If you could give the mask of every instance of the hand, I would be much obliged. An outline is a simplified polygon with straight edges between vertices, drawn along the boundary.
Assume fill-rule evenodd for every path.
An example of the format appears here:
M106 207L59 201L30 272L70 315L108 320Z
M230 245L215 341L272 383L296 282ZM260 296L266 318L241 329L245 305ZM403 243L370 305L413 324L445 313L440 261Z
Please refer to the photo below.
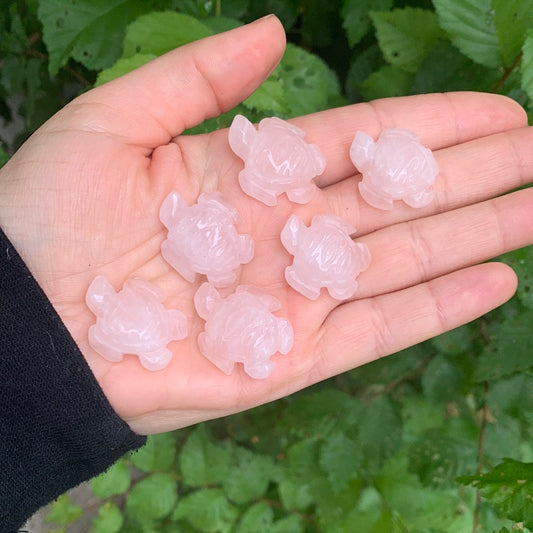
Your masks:
M322 112L293 120L307 132L306 141L318 144L327 158L327 168L318 181L321 191L306 205L290 204L283 195L275 208L266 207L242 193L236 179L243 162L230 151L225 130L199 136L177 136L185 129L236 105L254 90L274 68L284 50L284 33L277 19L273 17L177 49L131 73L80 96L40 128L1 171L0 222L65 323L117 413L139 434L165 431L243 410L278 398L326 378L397 351L470 321L506 301L515 291L516 279L511 269L499 263L479 264L504 252L533 243L533 189L501 195L533 179L533 130L526 128L526 115L517 104L501 96L469 93L438 94L389 99ZM256 242L254 261L243 267L240 282L257 284L279 299L283 306L278 315L291 319L295 333L294 349L286 356L276 355L274 373L266 380L251 380L238 365L231 376L224 375L198 352L195 338L204 326L193 309L193 295L201 280L192 285L182 279L161 257L160 246L167 232L158 219L159 206L173 188L191 205L202 191L220 190L241 213L240 232L251 234ZM88 286L97 273L105 275L118 290L130 275L154 281L168 295L166 305L186 312L191 333L187 340L169 344L175 355L166 370L148 373L134 356L126 356L120 364L109 363L89 347L86 332L95 319L83 300ZM292 261L279 240L280 231L292 211L308 223L314 213L334 213L344 217L358 229L357 239L368 244L373 258L369 269L359 276L360 288L351 302L332 301L326 291L313 303L285 285L283 270ZM355 132L360 128L375 137L384 127L403 127L418 132L424 144L434 150L440 169L434 202L419 211L399 204L392 212L377 211L362 202L357 192L355 171L347 153Z

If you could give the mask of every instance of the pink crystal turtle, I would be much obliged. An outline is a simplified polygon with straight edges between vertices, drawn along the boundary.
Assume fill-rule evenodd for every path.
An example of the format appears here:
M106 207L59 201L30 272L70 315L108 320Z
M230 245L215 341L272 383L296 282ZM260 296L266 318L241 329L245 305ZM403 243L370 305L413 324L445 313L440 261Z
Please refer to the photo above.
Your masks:
M356 168L361 172L363 177L359 185L360 193L367 203L379 209L388 210L392 209L394 200L403 200L407 205L417 208L425 206L431 202L434 196L433 185L438 172L438 167L432 152L421 144L417 135L407 130L401 129L387 129L382 132L376 143L369 135L361 131L357 132L350 149L350 157Z
M280 301L256 287L247 285L238 286L235 292L223 299L216 289L208 283L203 283L195 294L194 301L196 309L200 317L206 320L205 329L198 337L198 343L201 353L224 373L230 375L236 362L243 363L245 372L253 378L259 379L268 377L271 373L274 365L269 359L277 351L285 355L291 350L293 343L293 332L291 324L287 319L274 316L272 312L281 309Z
M239 174L239 183L245 193L269 206L277 205L277 195L285 193L292 202L304 204L311 200L317 188L312 180L324 171L326 163L325 158L317 146L303 141L304 131L291 124L276 117L261 119L257 131L250 121L241 115L236 115L229 130L229 144L234 153L244 160L246 166Z
M310 227L306 227L302 221L295 215L291 215L281 233L281 240L284 246L294 257L293 264L287 267L285 271L285 277L289 285L309 299L314 300L318 298L321 287L326 287L332 297L341 300L349 298L354 294L358 286L356 277L367 268L370 262L370 254L368 248L365 244L354 242L350 237L356 230L343 219L334 215L317 215L312 219Z
M171 341L184 339L187 335L187 320L184 314L177 310L167 310L161 303L164 299L164 294L154 285L141 279L130 279L125 282L122 290L117 294L105 276L97 276L89 286L86 297L87 305L96 316L96 323L89 328L89 344L106 359L113 362L121 361L124 354L137 354L143 367L149 370L160 370L167 366L173 355L165 346Z
M160 209L160 220L168 229L168 236L161 246L162 254L165 260L189 282L194 282L197 273L206 275L209 282L218 287L228 286L236 281L241 265L250 261L254 253L254 243L251 236L237 233L235 225L238 219L238 213L224 198L220 193L214 192L201 194L197 204L189 207L178 193L173 191L164 200Z

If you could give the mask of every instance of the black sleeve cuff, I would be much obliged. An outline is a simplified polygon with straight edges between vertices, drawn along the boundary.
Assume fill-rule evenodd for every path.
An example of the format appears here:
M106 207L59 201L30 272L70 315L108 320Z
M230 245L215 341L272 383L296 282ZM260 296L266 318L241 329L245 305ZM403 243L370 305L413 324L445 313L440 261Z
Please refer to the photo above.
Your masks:
M15 531L34 512L70 488L102 472L128 451L142 446L146 439L132 432L127 424L115 413L93 375L83 356L53 307L4 233L0 229L0 532Z

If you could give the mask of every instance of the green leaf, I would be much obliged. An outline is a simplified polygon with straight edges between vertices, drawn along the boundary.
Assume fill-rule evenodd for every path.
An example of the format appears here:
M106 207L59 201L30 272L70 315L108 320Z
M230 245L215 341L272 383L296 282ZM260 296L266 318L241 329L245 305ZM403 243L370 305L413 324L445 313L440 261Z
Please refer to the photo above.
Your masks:
M3 87L4 87L8 94L15 94L24 90L25 74L25 61L23 61L21 57L14 55L9 55L2 59L2 67L0 70L0 80Z
M272 527L268 531L268 533L303 533L305 529L305 525L303 519L299 516L294 514L281 519L275 522Z
M140 523L145 523L168 516L176 506L177 500L177 484L171 475L166 473L155 473L143 479L133 487L128 497L126 504L125 511L128 516Z
M227 499L223 491L219 489L202 489L191 494L181 499L172 517L174 521L185 519L192 525L203 532L210 533L225 533L231 531L232 526L238 517L238 510Z
M220 16L222 17L213 17L202 19L202 23L206 25L210 29L213 34L217 34L234 29L243 25L241 21L231 18ZM228 2L224 1L224 5Z
M285 479L280 482L278 487L280 498L285 508L289 510L303 511L315 501L314 495L312 493L310 484L302 484L292 479Z
M258 502L245 511L236 529L236 533L272 533L272 525L274 517L274 513L271 507L264 502Z
M521 450L522 425L518 419L507 417L501 417L500 419L492 423L487 424L485 432L485 444L484 451L486 457L492 459L491 464L499 461L506 457L512 457L518 460L528 459L528 457L522 457ZM474 470L471 467L470 471Z
M302 439L306 439L310 435L319 438L328 434L336 427L351 428L357 423L362 412L362 406L358 399L336 389L327 388L322 390L312 392L306 391L300 394L285 411L283 421L289 431Z
M297 116L328 108L329 99L340 94L340 88L335 74L321 58L289 43L276 73L283 82L284 94L284 99L291 116Z
M315 478L321 475L318 465L319 461L319 441L315 438L308 438L297 442L288 449L286 458L288 466L288 477L303 485L311 483Z
M157 56L153 54L136 54L126 58L121 58L116 61L115 64L108 68L103 70L98 75L94 86L97 86L112 80L121 76L145 64L151 60L156 58Z
M122 514L119 508L113 502L105 502L100 508L96 517L92 518L92 533L118 533L120 530L124 522Z
M523 49L522 66L521 64L522 76L522 88L527 94L530 99L533 100L533 29L529 29L526 33Z
M362 100L362 96L360 91L360 87L363 81L373 72L384 65L384 61L380 50L378 44L373 44L355 56L351 64L346 77L345 86L345 91L350 101L355 102Z
M508 518L517 522L522 522L526 528L533 528L533 463L523 463L510 459L506 459L487 473L473 476L463 476L458 478L458 482L467 485L471 485L480 490L482 495L496 508Z
M493 417L497 420L508 417L514 420L519 420L526 424L528 423L529 419L530 410L524 408L524 404L533 400L533 375L522 373L500 380L489 387L487 403L489 410Z
M460 497L464 494L457 491L438 489L430 489L421 485L416 477L408 472L403 457L396 457L387 463L381 473L375 479L375 484L388 508L405 523L410 525L409 531L431 532L468 533L472 532L472 523L473 519L472 506L469 495L464 495L469 499L465 501Z
M43 39L46 44L49 55L49 71L53 76L72 57L83 64L88 68L98 70L109 66L120 57L122 41L126 26L139 15L149 9L149 3L139 0L40 0L38 14L43 26Z
M247 8L248 0L224 0L220 2L221 6L221 13L222 17L215 17L218 18L222 18L226 17L236 19L242 18L245 14Z
M397 447L401 438L401 421L396 408L387 396L380 396L371 403L367 405L362 414L359 421L359 438L357 442L364 456L364 462L369 469L374 469L380 466L385 458L389 456Z
M261 454L254 453L242 447L236 447L234 453L234 464L229 470L223 482L223 488L227 496L236 503L245 503L253 499L256 499L264 495L268 487L269 483L273 478L275 474L275 467L273 459L269 456Z
M447 31L453 44L459 48L464 54L477 63L490 67L497 67L501 65L501 60L498 39L494 22L491 0L433 0L440 26Z
M176 455L176 441L175 436L171 433L160 433L162 434L151 435L148 437L146 445L139 450L130 454L130 460L136 467L145 472L149 472L155 470L169 470L174 463Z
M297 442L288 449L286 459L286 470L285 475L279 485L280 497L285 507L290 510L303 510L315 500L311 490L312 483L323 475L318 467L319 455L319 443L317 439L309 438Z
M284 100L284 85L277 75L271 75L253 94L244 101L244 105L259 112L265 112L270 114L274 114L278 116L286 116L289 112Z
M0 144L0 168L10 159L10 155L5 151L4 147Z
M473 344L473 335L472 328L468 325L459 327L431 339L430 342L434 346L443 354L454 356L470 352ZM463 55L462 57L470 63ZM478 333L476 329L474 333Z
M204 24L197 19L186 14L168 11L169 12L153 12L139 17L128 26L124 40L124 57L129 57L138 54L153 54L158 56L184 44L212 35L212 31Z
M357 443L343 432L337 431L330 435L321 447L319 462L321 468L326 473L334 492L339 492L345 489L351 479L356 477L362 463L362 457Z
M442 406L438 406L429 402L421 395L413 395L403 399L402 404L403 436L403 440L409 443L420 438L423 434L432 429L441 428L444 424L444 419L445 411Z
M392 65L411 73L415 73L425 57L433 47L441 35L441 31L438 25L436 16L434 12L417 8L406 7L402 9L397 9L387 12L371 12L370 16L376 29L376 35L380 47L386 60Z
M26 49L30 47L30 41L25 29L19 6L12 2L6 15L6 32L0 25L0 55L11 54L21 56Z
M312 489L316 504L316 510L315 514L318 519L318 531L324 531L331 532L344 531L342 528L346 515L354 508L354 502L358 501L360 493L360 484L359 480L353 480L340 492L334 491L330 482L323 478L318 478L313 484Z
M46 517L46 522L53 522L59 525L64 526L71 524L80 518L83 514L83 510L80 506L73 504L68 493L65 493L57 498L51 505L51 507Z
M419 441L409 445L409 470L416 475L424 486L442 488L455 486L455 478L462 473L476 467L477 463L477 450L468 444L464 444L447 437L439 430L428 431Z
M531 332L531 325L533 321L533 309L528 309L523 312L508 318L501 323L492 323L488 331L491 341L484 350L479 360L474 376L477 381L494 380L518 372L528 370L533 367L533 361L531 357L533 350L533 336Z
M368 101L376 99L397 96L409 95L413 81L413 74L409 73L402 69L391 65L385 65L369 76L361 83L360 90L364 99Z
M517 295L521 302L528 307L533 309L533 246L529 246L506 254L503 258L506 263L513 268L518 277L518 284ZM527 60L530 62L531 76L530 82L526 82L526 73L523 74L523 82L530 83L531 95L533 98L533 27L527 36L528 44L531 48L530 52L530 56ZM524 53L523 60L526 61L526 54L524 47Z
M380 11L387 11L393 6L393 0L344 0L342 10L343 26L345 30L350 46L353 47L369 32L372 27L372 23L369 14L369 10Z
M533 0L492 0L492 7L494 11L494 22L500 47L500 53L506 65L511 65L515 59L520 53L527 30L533 28Z
M422 385L425 397L434 403L447 403L455 400L460 393L464 377L461 373L459 367L446 357L442 355L438 355L430 361L426 368L422 377Z
M121 459L115 463L105 472L90 480L90 483L93 494L100 499L104 499L113 495L122 494L127 491L130 486L131 480L131 476L124 459Z
M181 451L179 458L180 467L183 474L185 483L193 487L217 483L221 483L225 478L232 462L232 456L230 448L222 448L210 442L207 436L204 425L199 425L189 436Z
M520 525L516 528L512 528L512 531L507 528L508 527L503 527L499 530L497 531L492 532L494 533L516 533L517 531L520 533L531 533L530 529L526 528L525 528L521 525Z
M402 381L408 376L420 365L424 363L424 360L428 357L427 344L421 343L392 355L385 358L381 358L356 369L352 373L361 387L370 384L374 390L383 390L393 381Z

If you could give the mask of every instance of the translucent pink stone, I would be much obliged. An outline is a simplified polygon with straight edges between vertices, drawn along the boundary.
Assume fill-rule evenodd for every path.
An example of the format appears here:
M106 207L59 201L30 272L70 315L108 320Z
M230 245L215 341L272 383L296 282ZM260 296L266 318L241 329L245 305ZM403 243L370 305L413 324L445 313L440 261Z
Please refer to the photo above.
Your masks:
M245 285L237 287L236 291L223 299L216 289L208 283L203 283L195 294L194 303L199 316L206 320L205 329L198 337L198 343L201 353L224 373L231 374L235 363L243 363L245 372L251 377L260 379L268 377L271 373L274 365L269 359L277 351L285 355L291 350L293 343L293 329L288 319L275 317L271 312L279 310L281 306L278 300L256 287Z
M402 200L408 205L416 208L425 206L431 202L434 196L433 185L438 172L438 167L432 152L421 144L417 135L409 131L401 129L389 129L382 132L376 143L369 135L361 131L357 132L350 149L350 156L353 163L362 175L362 180L359 184L360 193L367 203L379 209L388 210L392 209L394 200Z
M239 175L239 183L245 193L269 206L277 205L277 196L285 192L292 202L304 204L311 200L317 188L312 180L324 171L326 163L325 158L317 146L303 141L304 132L295 126L276 117L266 118L260 121L257 131L250 121L241 115L236 115L229 130L229 144L234 153L244 160L245 166Z
M160 221L169 229L167 238L162 244L161 249L164 259L189 282L194 282L197 274L205 274L210 283L218 287L228 286L235 282L240 271L240 265L250 261L254 253L254 244L251 236L238 233L235 227L238 217L237 211L217 192L201 194L196 204L189 207L178 193L173 190L164 201L160 209Z
M302 221L295 215L291 215L281 233L281 240L284 246L294 257L293 264L286 268L285 277L289 285L306 297L312 300L317 299L322 287L326 287L332 297L341 300L349 298L354 294L358 286L356 277L370 265L370 254L368 248L365 244L354 242L349 236L355 232L354 228L341 218L334 215L316 215L312 220L310 227L306 227Z
M147 370L160 370L167 366L172 356L166 346L170 341L184 339L187 335L187 320L184 314L177 310L167 310L161 303L164 299L164 295L154 284L138 279L130 279L125 282L122 290L117 293L105 277L97 276L89 286L86 297L87 304L96 317L96 323L89 328L89 344L106 359L113 362L121 361L124 354L138 354L141 363Z

